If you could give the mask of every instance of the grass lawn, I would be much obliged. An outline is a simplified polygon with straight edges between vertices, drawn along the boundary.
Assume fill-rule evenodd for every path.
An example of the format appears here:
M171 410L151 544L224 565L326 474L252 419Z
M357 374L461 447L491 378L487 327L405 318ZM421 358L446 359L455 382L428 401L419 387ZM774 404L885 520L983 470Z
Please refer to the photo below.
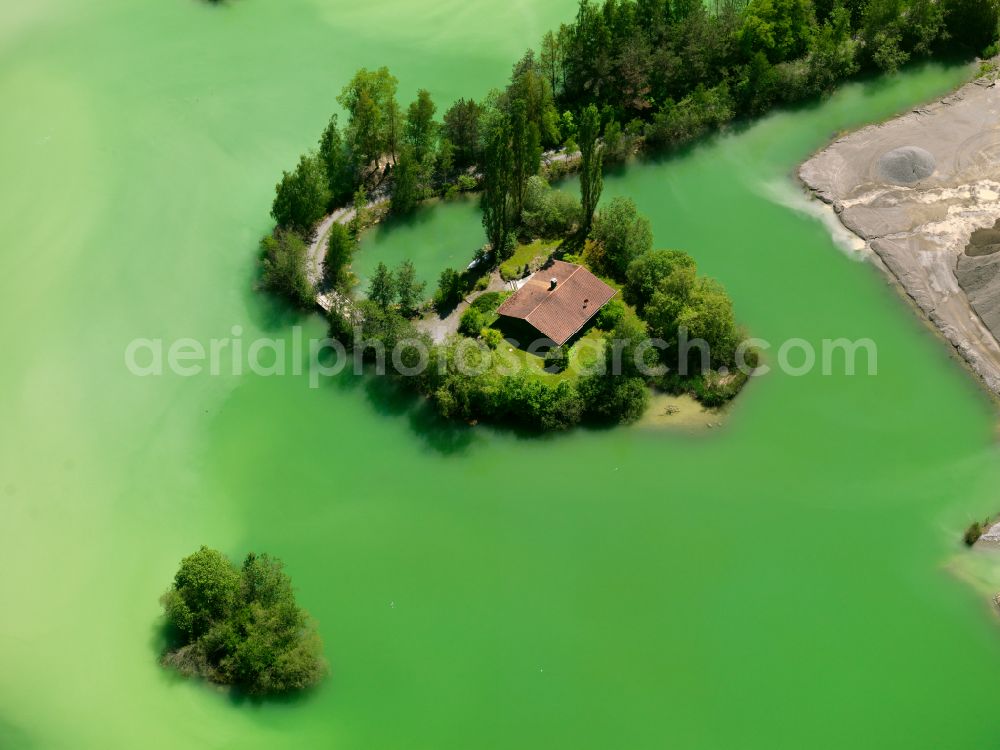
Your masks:
M499 269L503 280L520 279L522 268L536 258L544 258L551 254L556 247L560 244L560 240L545 240L539 239L527 244L519 244L515 249L513 256L502 263Z
M504 341L498 348L502 355L518 363L533 377L550 384L555 384L564 380L570 381L575 380L580 376L582 370L594 362L598 357L603 356L605 341L603 332L593 326L576 340L570 349L570 364L562 373L551 374L544 371L544 352L537 355L512 346Z

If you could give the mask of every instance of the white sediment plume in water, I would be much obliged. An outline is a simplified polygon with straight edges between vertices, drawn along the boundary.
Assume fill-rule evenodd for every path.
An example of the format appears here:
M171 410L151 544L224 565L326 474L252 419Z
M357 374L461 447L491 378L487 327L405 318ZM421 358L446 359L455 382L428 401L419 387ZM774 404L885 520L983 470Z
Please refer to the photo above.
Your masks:
M864 260L869 252L865 241L849 230L840 222L832 206L815 200L786 180L774 180L761 184L761 194L773 203L819 220L827 229L835 243L849 257L856 260Z

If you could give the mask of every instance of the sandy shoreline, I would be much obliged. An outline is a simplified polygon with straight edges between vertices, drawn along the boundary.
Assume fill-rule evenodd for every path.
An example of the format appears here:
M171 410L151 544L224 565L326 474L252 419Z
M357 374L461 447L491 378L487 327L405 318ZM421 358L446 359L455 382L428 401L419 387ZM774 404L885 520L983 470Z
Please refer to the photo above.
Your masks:
M801 165L798 176L815 197L832 207L841 223L864 241L869 258L889 274L995 394L1000 395L1000 327L992 314L1000 291L1000 273L974 288L963 289L955 272L974 231L992 228L1000 218L1000 86L990 77L971 82L937 102L919 107L882 124L871 125L837 140Z

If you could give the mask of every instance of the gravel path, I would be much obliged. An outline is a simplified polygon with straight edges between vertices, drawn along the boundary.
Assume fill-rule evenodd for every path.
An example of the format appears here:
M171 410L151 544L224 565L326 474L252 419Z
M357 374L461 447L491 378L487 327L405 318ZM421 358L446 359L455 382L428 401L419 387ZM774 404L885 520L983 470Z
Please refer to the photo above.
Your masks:
M316 227L314 238L307 249L306 270L308 279L317 290L317 304L327 312L334 306L354 306L349 298L335 290L325 290L322 285L323 263L328 235L331 227L335 223L347 225L354 219L356 211L352 205L335 209L332 213L323 218ZM433 326L428 326L428 333L437 340L443 340L449 332L457 331L458 319L452 320L453 314ZM580 156L580 151L570 153L563 149L545 151L542 156L543 164L547 165L569 161ZM383 185L376 190L377 195L366 204L366 210L372 210L387 203L391 198ZM496 289L505 288L496 273L499 284ZM491 279L489 290L493 290L494 280ZM457 310L459 317L462 310Z

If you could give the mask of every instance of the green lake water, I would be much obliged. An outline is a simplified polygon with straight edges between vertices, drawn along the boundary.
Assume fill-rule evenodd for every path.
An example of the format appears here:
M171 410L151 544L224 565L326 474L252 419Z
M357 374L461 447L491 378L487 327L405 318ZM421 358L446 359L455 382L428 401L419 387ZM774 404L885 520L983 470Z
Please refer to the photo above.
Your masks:
M674 159L608 176L605 195L630 194L651 218L657 245L687 249L732 292L741 321L768 340L871 337L878 345L878 376L769 375L751 382L722 428L691 433L633 429L585 431L536 440L480 429L443 430L369 383L342 376L311 390L305 375L132 376L122 353L134 337L210 340L240 329L244 339L323 334L319 318L293 316L252 291L254 257L276 178L318 136L343 82L357 66L391 65L406 102L424 85L441 105L501 85L521 50L574 12L571 0L353 4L300 0L241 0L221 9L183 0L35 0L0 8L0 226L3 359L0 376L0 737L1 748L342 748L346 749L545 748L986 748L1000 732L1000 628L987 599L948 571L969 520L1000 510L996 410L974 381L872 268L839 251L822 223L804 210L793 168L838 131L888 116L956 86L970 71L927 67L887 80L849 86L821 105L774 115ZM318 618L334 672L316 693L291 701L252 703L171 676L156 665L158 601L181 557L205 542L237 557L254 548L283 557L304 605ZM479 244L474 206L459 203L369 237L358 261L361 274L378 255L423 258L426 279ZM421 223L433 231L434 249L406 247L422 241Z
M419 208L410 216L381 223L363 234L352 267L358 279L358 291L363 294L378 262L383 262L391 269L406 259L412 260L417 271L418 280L426 283L428 295L435 289L440 272L446 268L465 269L485 242L478 199L473 196L461 196L448 202L436 201Z

